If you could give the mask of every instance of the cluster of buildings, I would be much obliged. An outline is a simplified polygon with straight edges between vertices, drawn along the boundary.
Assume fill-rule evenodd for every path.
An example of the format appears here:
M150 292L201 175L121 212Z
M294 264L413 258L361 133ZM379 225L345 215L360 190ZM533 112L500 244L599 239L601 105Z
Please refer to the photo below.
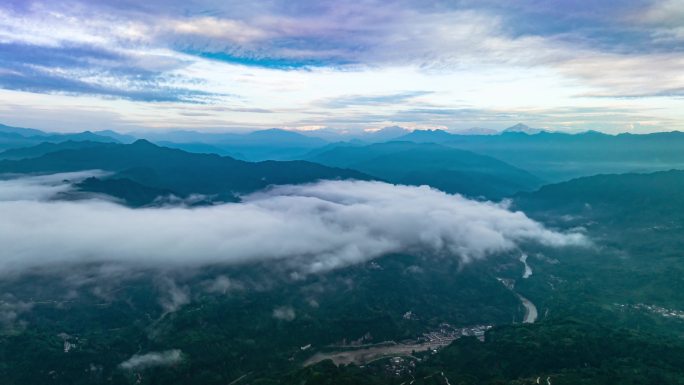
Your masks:
M384 370L387 374L392 375L399 377L405 376L412 375L415 369L417 359L413 357L401 357L397 356L392 358L388 360L384 367Z
M78 340L78 338L73 337L65 333L61 333L57 335L63 340L63 349L64 353L69 353L69 352L77 347L76 343L72 340L74 339Z
M635 307L633 308L646 310L653 313L658 314L664 317L684 319L684 311L670 309L654 305L640 303L632 306Z
M444 323L440 325L439 329L423 334L423 337L418 341L426 342L441 346L447 345L456 339L466 336L476 336L479 340L484 341L485 332L491 328L491 325L477 325L459 328L456 328L447 323Z

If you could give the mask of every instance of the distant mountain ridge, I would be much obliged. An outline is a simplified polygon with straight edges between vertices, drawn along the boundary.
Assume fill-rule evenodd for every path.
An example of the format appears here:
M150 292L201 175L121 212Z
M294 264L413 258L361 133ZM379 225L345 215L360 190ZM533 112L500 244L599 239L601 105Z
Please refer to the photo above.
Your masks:
M521 168L550 181L561 181L588 175L633 172L652 172L684 167L684 132L662 132L650 134L628 134L610 135L593 131L576 134L552 132L542 132L532 135L516 132L509 132L496 136L457 136L443 144L491 156Z
M15 134L27 137L32 136L45 136L49 135L49 134L40 130L29 128L16 127L0 124L0 133L6 133Z
M478 129L467 134L442 130L410 130L397 126L386 127L378 131L353 134L333 135L323 139L316 136L316 132L270 129L241 134L235 133L205 133L189 131L179 131L139 134L160 145L195 153L213 153L247 161L304 159L327 151L332 148L362 146L374 141L401 141L419 143L435 143L488 156L509 164L551 182L556 182L584 176L606 173L651 172L672 169L684 169L684 132L662 132L650 134L628 134L610 135L594 131L573 134L540 130L521 124L517 124L496 135ZM110 143L127 143L136 138L132 135L122 135L112 131L85 132L76 134L50 134L38 130L0 126L0 150L37 146L44 142L57 143L82 141ZM41 148L1 154L0 158L18 159L22 151L26 157L32 151L34 156L40 155ZM329 142L334 138L343 138L343 142ZM42 151L47 152L50 146L43 146Z
M453 134L462 135L498 135L502 132L500 132L494 129L478 127L467 128L469 129L456 130L452 131Z
M12 127L4 125L0 125L0 151L7 149L11 149L35 146L45 142L56 143L71 141L84 141L110 143L119 143L119 140L112 137L94 133L90 131L86 131L79 133L57 134L44 132L39 130L24 128Z
M448 132L444 130L435 129L433 130L415 130L410 133L396 139L398 141L407 141L419 143L443 143L454 139L457 135Z
M97 147L114 143L87 141L79 141L70 140L56 143L50 142L43 142L35 146L10 149L0 152L0 159L15 160L38 157L49 153L64 150L78 149L92 147Z
M493 158L467 151L434 144L426 144L407 142L390 142L363 146L348 146L334 147L325 152L314 154L307 159L324 165L354 169L394 183L417 185L425 184L450 193L458 193L474 197L484 197L490 199L499 199L520 191L532 190L540 186L542 181L530 173Z
M0 173L52 173L98 169L114 172L113 178L127 179L149 188L170 190L180 196L196 193L201 194L216 195L219 200L235 200L238 195L255 191L274 184L294 184L312 182L322 179L354 179L367 180L372 178L358 171L340 169L304 161L291 161L285 162L271 161L252 163L212 154L195 154L176 149L161 147L144 140L139 140L131 144L111 144L70 149L47 153L39 157L19 160L0 160Z
M530 135L538 134L539 133L544 132L548 132L547 130L536 128L532 128L524 124L520 123L519 123L515 125L507 128L502 131L502 133L524 133Z
M356 132L345 130L338 130L326 128L308 131L296 131L304 135L323 139L330 143L341 142L357 142L363 144L369 144L394 140L413 131L400 126L388 126L375 130L365 130Z
M313 149L328 144L325 140L304 135L293 131L278 129L269 129L243 133L205 133L190 131L174 131L162 133L149 133L143 136L149 140L162 145L192 152L205 152L209 151L223 155L229 155L250 161L273 160L287 160L303 154Z

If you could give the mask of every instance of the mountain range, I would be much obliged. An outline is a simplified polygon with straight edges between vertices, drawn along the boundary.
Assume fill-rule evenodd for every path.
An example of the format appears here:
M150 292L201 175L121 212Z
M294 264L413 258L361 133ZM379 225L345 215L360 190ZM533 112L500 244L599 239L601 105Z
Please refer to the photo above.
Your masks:
M195 142L191 132L153 142L101 131L62 136L29 129L6 128L3 134L28 144L0 152L1 178L98 169L106 173L69 182L72 188L42 201L2 201L3 214L13 209L14 222L6 222L1 235L21 225L28 227L9 240L27 242L15 260L18 267L37 241L47 244L35 267L6 274L0 283L0 382L11 384L292 384L428 385L443 384L684 384L684 312L682 248L684 171L665 168L683 166L684 133L639 135L526 133L520 128L497 135L460 135L438 130L406 133L402 128L387 129L393 140L373 143L361 140L330 142L280 130L210 137ZM445 242L445 236L465 230L464 241L478 244L491 238L497 246L508 240L477 230L478 222L493 220L494 228L509 226L497 219L503 210L514 219L511 231L527 231L520 221L535 220L551 243L519 242L511 249L498 249L486 258L462 259L460 248L437 253L411 246L329 271L300 272L296 257L254 259L234 264L174 265L176 247L194 239L204 241L208 228L180 225L182 235L155 247L139 246L174 224L171 219L136 233L132 241L115 235L110 243L89 239L89 232L51 223L78 223L78 215L44 225L38 217L53 208L90 210L104 238L148 215L202 215L218 210L225 215L196 223L236 219L231 210L251 204L212 205L240 201L240 196L281 184L313 183L321 179L358 179L426 186L476 199L503 200L498 204L469 201L461 210L496 208L497 216L476 210L460 229L452 223L437 233L428 228L458 214L450 208L465 199L446 196L449 203L430 213L419 209L415 220L396 220L393 214L414 210L443 193L400 186L369 192L333 204L315 195L275 197L286 209L274 229L288 228L300 218L292 199L305 202L316 222L288 235L295 244L316 245L330 239L343 241L324 253L350 250L353 256L359 243L345 235L351 229L381 245L388 243L384 228L401 226L401 239L414 233L434 244ZM400 206L391 206L391 218L371 228L363 225L387 214L377 209L408 189L422 192ZM66 236L94 245L98 249L71 260L72 248L54 247ZM339 207L345 207L343 221L336 222L330 237L300 238L300 234L327 225ZM134 248L134 264L109 258L118 243ZM254 241L279 250L289 240L270 232ZM299 160L245 161L218 153L240 151L247 157L293 157ZM552 242L571 234L582 242L561 247ZM39 224L56 237L48 241L33 235ZM182 258L195 262L201 255L201 247L195 247ZM381 203L368 210L365 198L379 194ZM254 213L238 216L237 228L253 219ZM127 205L91 204L100 197ZM102 209L123 214L110 222ZM345 196L339 187L326 190L324 194ZM301 260L321 257L303 249ZM220 253L229 257L240 247L227 247ZM161 145L186 146L192 152ZM95 136L106 140L76 140ZM158 262L149 256L161 252ZM625 172L663 170L650 173Z
M195 194L215 195L221 200L236 200L238 195L255 191L272 184L293 184L311 182L321 179L355 179L366 180L371 178L360 172L325 166L305 161L268 161L252 163L212 154L198 154L157 146L145 140L139 140L129 145L110 143L100 144L49 152L34 158L0 161L0 173L54 173L97 169L112 172L114 178L131 181L150 188L168 190L180 196Z
M37 156L58 150L91 147L96 143L131 143L137 136L146 136L149 141L158 145L200 154L216 154L246 161L279 160L308 160L338 166L344 165L399 183L419 184L427 183L449 191L474 196L497 198L539 186L539 180L556 182L603 173L652 172L684 167L684 133L670 132L637 135L631 134L610 135L592 131L576 134L542 131L518 123L499 134L463 135L440 130L408 130L396 126L357 135L333 134L328 130L300 132L277 129L264 130L247 133L203 133L191 131L178 131L124 135L111 131L84 132L75 134L54 134L27 128L0 126L0 159L18 159ZM443 147L432 147L442 158L431 165L426 150L418 147L410 151L422 151L421 160L400 159L401 155L389 155L384 152L397 153L400 148L407 149L408 145L385 145L387 141L410 142L417 144L438 144ZM464 152L449 158L444 147L467 152L472 160L464 162ZM392 172L383 171L382 162L390 162L390 157L403 167L384 167ZM321 155L332 150L345 153L350 157L347 161L334 154ZM378 165L373 167L370 157L386 156L376 159ZM343 137L350 140L330 142L329 140ZM509 172L501 172L502 163L506 165ZM484 163L478 166L474 159L478 157ZM321 137L313 137L318 134L327 133ZM489 166L499 170L486 170Z
M530 173L488 156L477 154L472 152L430 143L425 144L408 142L391 142L362 146L346 146L334 147L326 151L316 154L304 159L330 166L353 169L393 183L415 185L428 185L450 193L458 193L473 197L483 197L487 199L500 199L520 191L533 190L542 184L541 180Z

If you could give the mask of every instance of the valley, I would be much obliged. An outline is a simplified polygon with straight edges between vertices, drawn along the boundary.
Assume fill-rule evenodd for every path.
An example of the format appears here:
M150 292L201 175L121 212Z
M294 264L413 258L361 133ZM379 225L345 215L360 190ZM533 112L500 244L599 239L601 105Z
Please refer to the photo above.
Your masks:
M574 1L371 0L355 1L270 0L1 0L0 5L0 385L684 385L684 0Z
M21 258L4 258L0 271L8 272L0 285L0 372L10 383L101 384L314 384L321 376L335 383L372 384L436 384L505 383L602 384L606 378L637 383L648 377L677 385L684 330L679 259L681 221L678 188L684 181L682 171L590 176L552 184L498 160L442 145L401 142L340 149L328 148L310 154L307 161L248 162L225 156L192 153L135 140L129 144L63 142L10 152L0 162L0 206L13 224L2 235ZM28 249L17 227L52 241L50 249ZM103 247L71 236L76 229L108 246L106 257L92 251ZM71 212L79 209L78 221L63 221L51 214ZM27 370L24 357L43 357ZM189 228L203 229L201 235L186 236ZM401 173L392 170L400 161L407 162ZM99 232L101 223L109 223L108 232Z

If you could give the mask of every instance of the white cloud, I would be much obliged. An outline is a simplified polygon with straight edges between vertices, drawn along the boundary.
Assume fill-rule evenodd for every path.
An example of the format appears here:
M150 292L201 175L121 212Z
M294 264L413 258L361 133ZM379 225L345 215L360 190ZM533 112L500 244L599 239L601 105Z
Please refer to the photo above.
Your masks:
M183 358L181 351L177 349L158 352L151 352L141 355L136 354L119 365L122 369L129 370L136 370L145 369L150 367L163 366L170 366L181 362Z
M7 328L13 328L20 315L31 310L34 304L30 302L19 301L10 294L5 294L0 297L0 326Z
M232 43L244 44L265 39L270 36L265 31L253 27L239 20L224 19L220 19L213 17L202 17L184 20L179 19L168 21L168 26L171 31L177 34L184 35L198 36L217 40L224 43L221 48L225 48L225 44Z
M590 91L584 93L589 96L618 97L681 95L684 91L684 76L681 69L684 64L684 55L678 53L630 55L605 53L587 52L558 64L559 70L568 75L588 81L594 88Z
M275 308L273 311L273 317L276 319L286 321L292 321L297 317L293 308L289 306L283 306L281 307Z
M216 277L216 278L202 282L206 292L211 293L226 294L234 290L241 290L245 288L242 283L238 281L233 280L228 277L224 275L220 275Z
M540 21L532 18L522 34L506 7L426 6L399 1L319 5L265 3L225 2L218 4L192 0L176 4L164 2L146 7L122 8L99 2L33 2L26 13L0 8L0 43L17 43L64 49L65 56L79 55L68 49L86 46L107 55L81 59L82 66L54 64L59 57L48 59L44 72L87 83L103 92L112 92L115 98L127 95L144 99L181 91L178 103L150 102L145 105L63 93L44 95L5 91L0 92L8 113L0 106L0 118L24 126L36 121L44 128L88 129L94 126L164 128L191 127L205 129L325 126L357 129L394 124L457 128L485 125L499 129L523 119L543 122L537 126L590 128L620 132L635 124L639 131L683 129L681 101L668 95L681 95L684 83L680 69L684 57L675 49L654 50L650 46L682 38L682 1L674 0L654 2L651 7L634 7L634 13L607 15L615 24L616 31L636 29L643 39L631 39L608 45L593 44L594 38L583 35L582 29L567 34L530 32ZM317 101L353 94L382 94L422 90L434 91L420 101L378 107L316 108ZM210 52L249 61L310 60L328 65L304 69L258 68L206 59L183 52ZM465 121L462 115L414 115L401 120L394 115L414 107L469 108L480 111ZM552 109L591 105L604 111L597 117L553 117ZM222 111L206 109L204 116L187 116L188 101L235 107ZM33 111L23 114L13 105L23 98ZM653 101L620 99L625 96L660 96ZM247 111L247 106L275 112L269 115ZM85 109L96 122L80 118ZM23 57L9 57L13 61L24 63ZM148 74L141 79L128 73ZM104 120L102 112L113 115ZM26 57L27 66L35 58Z
M159 301L165 313L171 313L176 311L186 304L190 303L190 289L186 286L178 286L175 281L169 278L163 278L158 286L162 293Z
M660 0L654 2L651 7L649 7L647 11L632 15L633 16L627 20L634 22L649 23L657 26L670 27L681 29L684 25L684 3L680 0Z
M52 198L71 189L71 183L80 181L89 177L99 177L108 174L102 171L93 170L91 171L84 171L46 175L35 176L26 178L14 178L0 179L0 202L7 201L18 201L23 200L28 201L43 200L47 200Z
M399 186L378 182L344 181L323 181L314 184L277 187L244 197L243 203L197 208L176 207L132 209L102 200L70 201L44 201L45 196L37 196L37 200L16 199L17 185L24 183L27 194L35 196L36 176L13 180L15 193L0 201L0 272L84 262L111 262L143 267L203 266L209 264L233 264L269 260L277 260L304 273L319 272L364 262L389 253L407 252L456 258L464 263L514 249L529 241L552 246L580 245L587 242L581 234L563 234L546 229L520 212L512 212L499 204L473 201L426 187ZM58 175L50 177L36 177L52 181L64 177ZM176 296L171 296L170 306L179 303Z

